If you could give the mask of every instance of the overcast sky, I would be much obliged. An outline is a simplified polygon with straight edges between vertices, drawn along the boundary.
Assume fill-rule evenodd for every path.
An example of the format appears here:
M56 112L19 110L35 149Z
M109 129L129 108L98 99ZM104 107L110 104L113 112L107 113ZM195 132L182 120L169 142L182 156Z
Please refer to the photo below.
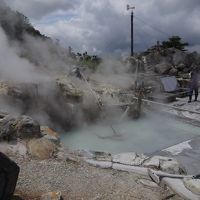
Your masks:
M136 8L134 12L135 14L134 25L134 45L135 51L140 51L145 49L156 43L157 39L161 41L166 39L172 35L180 35L184 40L190 44L190 50L196 50L200 52L200 0L6 0L7 4L12 8L21 12L28 16L32 24L43 33L50 37L59 39L64 46L71 46L77 51L83 52L84 51L92 52L96 54L108 52L111 53L115 53L128 52L130 44L130 13L126 9L126 4L134 5Z

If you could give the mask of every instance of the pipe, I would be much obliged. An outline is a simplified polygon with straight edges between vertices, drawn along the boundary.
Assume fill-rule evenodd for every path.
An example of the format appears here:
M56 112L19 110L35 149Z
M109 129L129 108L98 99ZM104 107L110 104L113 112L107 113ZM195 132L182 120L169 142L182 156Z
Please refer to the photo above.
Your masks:
M200 116L200 112L190 110L182 108L176 107L177 106L173 106L166 104L162 103L153 101L146 99L142 99L143 102L145 102L154 104L170 108L181 111L184 111L196 114L199 114ZM136 103L132 103L132 102L130 103L115 104L111 105L114 106L126 106L133 105ZM131 98L138 99L137 97L133 97Z

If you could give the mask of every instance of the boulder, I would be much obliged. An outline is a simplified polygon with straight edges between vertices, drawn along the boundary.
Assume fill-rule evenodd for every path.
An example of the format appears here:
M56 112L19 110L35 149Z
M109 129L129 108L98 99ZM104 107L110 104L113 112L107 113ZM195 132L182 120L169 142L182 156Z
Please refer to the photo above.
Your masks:
M16 155L16 154L21 156L26 157L27 153L27 150L26 143L22 141L16 141L14 144L13 140L11 143L3 142L0 143L0 152L2 152L2 153L10 155L10 154L15 155Z
M160 63L162 64L157 64L154 69L156 73L157 73L161 75L168 74L169 70L170 71L172 67L172 65L168 63Z
M17 125L16 127L18 131L17 132L17 136L20 138L28 138L41 137L40 127L39 123L35 120L28 116L23 115L23 116L17 118Z
M58 133L54 131L50 128L47 126L41 126L41 133L45 139L47 139L57 144L60 142L59 135Z
M171 174L186 174L185 171L180 165L177 160L173 159L168 159L170 160L160 160L160 167L159 165L160 170Z
M183 71L184 68L186 68L186 65L182 63L179 64L174 67L179 71Z
M162 156L154 156L152 157L151 157L144 162L143 165L145 167L156 169L159 169L160 164L160 160L168 160L171 158L167 158Z
M172 67L169 72L168 74L171 75L176 76L178 74L178 70L176 68Z
M173 61L173 64L176 65L180 64L180 63L185 61L186 57L186 53L177 49L176 49L174 54L173 55L173 59L172 57Z
M133 152L129 152L127 153L123 153L116 155L114 155L112 160L114 163L118 163L126 165L140 166L148 157L143 154L138 154Z
M5 84L9 85L8 86L7 89L7 93L6 95L15 101L18 100L19 100L25 104L30 104L33 100L33 98L38 97L38 85L33 83L27 83L9 82ZM23 106L27 106L29 105L25 105Z
M42 136L40 130L40 126L38 122L34 120L30 117L26 116L14 117L10 115L6 115L5 117L1 118L0 123L0 139L14 139L18 138L25 139L31 138L40 137Z
M198 179L188 178L184 178L183 180L185 187L193 193L199 195L200 195L200 180Z
M17 164L8 158L7 156L0 152L0 199L3 200L11 200L14 192L15 190L16 185L18 177L19 171L20 170Z
M40 139L33 139L29 141L27 145L28 147L28 153L29 153L31 157L33 157L37 159L43 160L48 159L52 157L54 152L56 151L56 145L54 143L47 139L43 138L38 138Z
M124 153L118 154L113 156L113 162L123 164L129 165L133 165L134 163L134 161L136 157L136 153L132 152L128 153Z
M146 160L143 164L144 167L150 168L163 171L168 173L175 174L186 174L186 172L178 162L176 159L168 157L158 156L154 156Z
M185 59L185 64L188 66L190 66L195 63L195 64L199 64L200 62L200 56L197 52L193 52L188 54L187 53L186 61Z
M147 53L148 55L146 56L147 64L149 65L153 65L161 63L172 63L172 58L173 60L172 56L174 52L174 49L165 49L159 48L155 48L153 49L149 49Z
M82 99L83 93L83 92L72 83L68 77L64 76L63 76L61 77L60 77L56 79L56 83L60 89L62 94L66 100L73 100L80 101Z

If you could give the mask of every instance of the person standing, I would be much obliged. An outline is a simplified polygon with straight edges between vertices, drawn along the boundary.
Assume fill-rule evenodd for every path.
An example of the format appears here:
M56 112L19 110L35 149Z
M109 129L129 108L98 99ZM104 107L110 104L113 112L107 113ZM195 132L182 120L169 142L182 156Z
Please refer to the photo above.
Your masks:
M195 97L194 101L197 101L198 96L199 84L199 76L197 68L195 68L190 74L191 79L189 85L189 98L188 103L191 103L192 99L193 91L195 92Z

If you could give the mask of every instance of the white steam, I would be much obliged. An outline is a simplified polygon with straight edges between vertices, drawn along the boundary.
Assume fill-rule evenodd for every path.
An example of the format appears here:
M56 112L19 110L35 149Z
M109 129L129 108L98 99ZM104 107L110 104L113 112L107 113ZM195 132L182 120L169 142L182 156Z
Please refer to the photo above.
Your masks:
M43 79L48 77L44 76L43 76L39 73L37 73L36 67L32 64L26 59L21 58L18 56L15 48L11 47L5 34L1 27L0 30L0 47L1 45L0 52L0 79L3 80L21 82L27 83L26 82L32 83L36 83L41 80L45 80Z

